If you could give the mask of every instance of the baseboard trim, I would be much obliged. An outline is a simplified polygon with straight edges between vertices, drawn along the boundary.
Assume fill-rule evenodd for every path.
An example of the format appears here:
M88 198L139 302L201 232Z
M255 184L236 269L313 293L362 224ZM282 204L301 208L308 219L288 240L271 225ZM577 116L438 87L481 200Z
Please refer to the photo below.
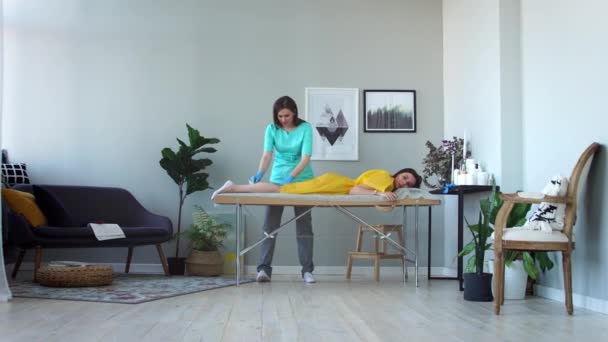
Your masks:
M319 275L346 275L346 266L315 266L314 274ZM301 266L282 266L273 266L273 274L290 275L299 275L301 271ZM374 266L353 266L352 271L352 275L359 276L372 276L374 271ZM380 270L381 275L399 276L402 275L402 268L398 266L383 266ZM443 267L431 267L431 274L442 276L455 276L451 269ZM246 274L255 274L257 271L257 266L253 265L246 265ZM427 276L427 267L419 267L419 276ZM408 273L410 276L415 274L415 267L408 267Z
M600 299L579 294L573 293L573 306L583 308L592 311L599 312L604 314L608 314L608 301L606 300ZM535 294L541 297L557 301L565 304L565 294L564 290L545 286L541 285L535 285Z

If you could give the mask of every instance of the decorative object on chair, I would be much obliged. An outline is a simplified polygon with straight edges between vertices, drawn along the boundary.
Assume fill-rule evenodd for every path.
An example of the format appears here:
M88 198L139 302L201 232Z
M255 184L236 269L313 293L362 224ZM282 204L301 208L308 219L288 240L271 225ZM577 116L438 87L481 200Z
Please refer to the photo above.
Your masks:
M464 140L454 136L452 140L442 140L441 144L438 148L430 141L426 141L426 147L430 150L423 160L424 167L423 172L423 179L426 186L433 188L442 188L451 181L454 165L458 166L464 161L463 156L464 153L459 153L463 150ZM428 182L432 175L436 177L437 183ZM467 151L467 158L470 157L470 151Z
M192 251L186 261L186 268L189 275L200 276L217 276L222 274L224 263L222 255L219 250L222 246L223 240L226 236L230 225L218 222L215 217L211 216L200 206L195 206L196 210L193 214L193 223L189 229L182 232L182 235L191 242Z
M526 193L500 195L504 203L496 218L494 251L495 257L495 300L494 304L495 314L499 315L501 306L504 302L504 275L505 253L510 250L521 251L532 250L536 252L543 251L560 251L562 256L565 302L567 313L571 315L573 313L572 288L571 254L575 247L572 230L575 222L577 205L577 191L583 171L600 147L599 143L592 143L580 156L572 172L566 194L565 196L526 196ZM565 214L563 230L552 230L549 234L541 231L507 229L507 220L516 203L540 203L542 202L565 204Z
M8 184L10 186L17 184L30 184L29 177L27 173L27 168L25 163L3 163L1 166L2 179L2 183Z
M202 152L209 153L213 153L217 150L212 147L203 147L209 144L216 144L221 141L216 138L206 138L200 135L199 131L187 124L188 134L190 146L178 138L177 139L180 146L177 152L167 147L162 150L162 158L159 162L161 167L165 170L178 186L179 192L178 219L176 234L176 241L175 258L168 258L171 274L184 274L184 258L179 257L181 222L181 217L183 205L187 196L195 192L205 190L210 188L207 180L209 174L201 171L213 163L209 158L199 159L193 159L196 155Z
M413 90L364 90L364 132L407 132L416 133L416 92Z

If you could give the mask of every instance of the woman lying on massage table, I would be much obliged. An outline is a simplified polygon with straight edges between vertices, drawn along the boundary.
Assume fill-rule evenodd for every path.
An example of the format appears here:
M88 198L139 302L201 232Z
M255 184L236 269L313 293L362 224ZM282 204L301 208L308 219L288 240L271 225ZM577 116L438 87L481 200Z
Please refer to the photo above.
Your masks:
M330 194L379 195L389 200L396 200L397 196L393 191L400 188L419 188L421 183L422 177L413 169L409 168L405 168L392 175L387 171L377 169L366 171L357 178L353 179L334 173L327 173L307 181L286 184L281 186L273 183L259 183L244 185L235 184L229 180L221 187L213 193L211 199L213 200L216 195L223 193L275 193L298 194Z

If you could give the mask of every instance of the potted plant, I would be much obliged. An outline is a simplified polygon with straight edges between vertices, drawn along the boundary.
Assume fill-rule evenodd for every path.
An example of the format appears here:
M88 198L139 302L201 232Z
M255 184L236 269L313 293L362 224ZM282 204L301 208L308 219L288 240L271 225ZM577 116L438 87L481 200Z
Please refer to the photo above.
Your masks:
M225 223L218 222L215 217L211 216L200 206L196 206L196 210L193 214L193 223L190 228L182 233L191 243L192 250L189 256L186 260L186 267L188 275L207 276L217 276L221 274L223 269L223 258L219 250L222 245L223 240L226 236L230 225Z
M530 251L508 250L505 253L505 299L523 299L526 294L526 290L528 283L536 280L539 273L539 271L544 272L553 268L554 264L550 259L547 252L541 251ZM517 203L512 210L507 221L507 228L523 226L526 222L526 217L531 207L531 204ZM500 199L499 194L494 194L500 210L504 202ZM489 269L493 274L494 268L494 263L489 261ZM495 216L491 218L491 223L495 224Z
M464 299L472 301L492 301L493 299L491 287L492 283L492 273L483 273L483 268L485 255L485 251L489 249L492 244L487 241L493 231L490 222L490 218L496 216L498 209L496 198L496 187L493 183L492 190L492 194L489 198L480 200L480 212L477 224L472 225L465 219L467 226L473 235L473 240L463 247L463 250L459 252L458 256L464 256L474 252L471 258L468 260L464 275Z
M535 280L538 273L537 264L542 272L553 267L553 263L549 258L546 252L516 251L510 250L505 253L505 278L511 280L505 282L505 299L515 299L524 297L528 278ZM488 227L483 229L488 231L490 236L493 230L497 214L504 202L500 197L498 192L495 191L493 185L493 191L489 200L482 200L482 202L487 201L493 206L491 210L483 202L481 205L483 214L488 217ZM515 204L507 220L507 228L522 226L526 223L526 217L531 207L531 204L520 203ZM458 256L464 256L469 254L474 251L477 252L468 261L464 272L475 272L483 267L483 260L479 263L475 240L471 240L463 249ZM484 251L490 249L492 244L486 242ZM493 274L493 263L489 262L489 271ZM469 226L469 229L478 230L477 225ZM466 291L466 275L465 277L465 293ZM487 210L483 211L485 205ZM474 232L474 239L476 235Z
M212 164L211 160L206 158L202 159L194 159L196 155L203 152L208 153L213 153L217 150L212 147L203 147L209 144L217 144L221 140L214 138L206 138L200 135L199 131L187 124L189 144L187 144L178 138L179 148L176 153L170 148L167 147L161 150L162 158L159 162L161 167L163 168L178 186L179 191L178 208L178 216L177 227L175 236L176 242L175 257L167 258L170 274L177 275L184 275L184 258L179 257L182 207L187 196L195 192L210 189L207 179L209 175L201 170Z
M459 151L463 151L464 139L458 138L454 136L452 140L442 140L441 145L437 147L429 141L426 142L426 146L429 150L428 154L423 160L424 167L423 172L423 180L426 186L433 188L443 187L450 182L452 176L453 168L457 168L463 161L463 155ZM428 181L432 176L436 176L437 184L431 183ZM467 150L467 158L471 155Z

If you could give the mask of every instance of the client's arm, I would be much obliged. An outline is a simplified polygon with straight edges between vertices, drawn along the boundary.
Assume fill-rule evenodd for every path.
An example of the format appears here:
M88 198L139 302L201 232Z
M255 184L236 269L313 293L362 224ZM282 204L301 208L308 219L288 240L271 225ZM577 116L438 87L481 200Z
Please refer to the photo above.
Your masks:
M388 200L396 200L397 198L396 194L392 192L379 192L376 190L370 187L363 185L357 185L350 190L349 194L354 195L379 195L387 199Z

